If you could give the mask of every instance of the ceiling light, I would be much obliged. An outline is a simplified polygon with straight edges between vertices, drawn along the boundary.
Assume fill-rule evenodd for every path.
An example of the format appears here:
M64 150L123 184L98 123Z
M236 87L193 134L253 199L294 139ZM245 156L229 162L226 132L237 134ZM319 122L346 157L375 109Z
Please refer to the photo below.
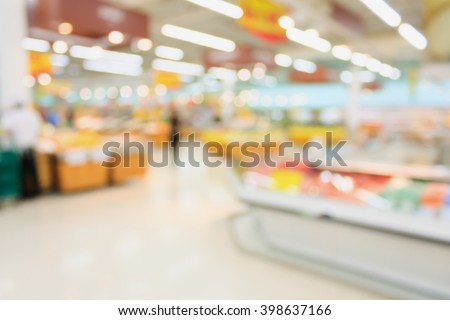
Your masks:
M141 51L150 51L153 45L152 41L151 40L146 38L141 38L143 39L138 40L137 44L137 48Z
M146 85L139 85L137 89L137 93L139 97L143 98L148 96L150 92L149 87Z
M340 78L343 83L350 84L352 81L353 83L354 76L353 78L353 73L349 71L344 71L340 73Z
M253 70L252 74L255 79L260 80L264 78L266 74L266 68L264 68L260 66L255 66L255 68Z
M399 80L401 77L401 71L399 69L395 68L394 68L390 77L393 80Z
M331 50L331 46L330 42L324 39L315 36L311 34L295 28L288 29L286 34L289 39L293 41L321 52L328 52Z
M117 98L119 94L119 90L115 87L109 87L106 92L107 96L109 99L113 99Z
M102 56L103 52L102 48L97 46L95 47L88 47L76 45L70 48L69 52L72 57L76 58L92 60L98 59Z
M99 87L94 90L94 96L97 100L101 100L105 99L106 95L106 91L104 88L100 87Z
M242 17L244 13L241 7L222 0L186 0L192 3L203 7L216 12L224 15L234 19L238 19Z
M68 50L68 45L65 41L59 40L55 42L54 42L52 47L54 52L59 54L63 54L67 52Z
M50 84L52 80L51 76L50 75L46 73L43 73L38 76L38 83L43 86L46 86Z
M296 59L294 62L294 68L298 71L304 72L307 73L315 73L317 70L317 65L314 63L306 60L300 59Z
M51 64L54 66L61 67L65 67L69 65L70 61L69 57L65 55L58 54L54 54L52 55L51 56Z
M277 65L283 67L290 67L292 64L292 59L290 56L283 54L277 54L274 60Z
M124 40L124 34L121 32L117 31L113 31L109 33L108 38L109 42L113 44L121 44Z
M376 74L370 71L363 71L361 72L360 72L358 76L359 76L359 80L363 83L371 83L375 81L376 79Z
M395 27L399 26L401 23L401 16L391 7L383 0L359 0L363 3L376 15L386 23L390 26Z
M102 52L100 58L102 60L127 64L135 66L139 66L143 64L144 60L143 60L142 56L134 54L120 52L114 51L102 50Z
M120 89L120 94L122 98L128 98L132 97L133 93L133 89L129 86L125 85L127 86L122 86Z
M235 70L224 68L210 68L208 71L208 73L216 79L225 80L235 81L237 77L237 73Z
M155 88L154 90L156 95L161 97L166 95L168 91L166 86L162 84L158 84Z
M171 72L172 73L183 74L195 76L199 76L204 73L204 69L202 65L168 60L159 59L155 59L152 64L152 68L159 71Z
M251 72L247 69L240 69L238 73L238 79L241 81L248 81L250 80L252 76Z
M50 43L47 41L38 39L30 38L25 38L22 42L22 48L29 51L44 52L48 52L50 49Z
M385 77L390 78L394 73L394 68L391 66L387 64L382 64L379 71L380 75L384 76Z
M279 18L278 23L280 27L287 30L295 27L295 23L293 19L291 17L287 16L283 16Z
M379 60L372 58L371 57L368 61L367 65L367 69L373 72L380 72L381 66L382 68L382 64Z
M425 36L412 26L412 25L404 23L400 25L399 29L398 29L401 36L411 44L411 45L420 50L424 50L427 46L428 42Z
M356 52L352 54L351 61L354 65L362 67L365 67L368 63L370 58L368 55Z
M281 107L286 106L288 105L289 101L288 97L285 95L277 95L275 99L275 101L276 105Z
M315 29L306 29L308 30L303 31L307 34L314 37L318 37L320 36L319 32Z
M164 59L175 60L181 60L184 58L184 54L183 50L176 48L164 46L158 46L155 50L155 55L159 57Z
M34 87L36 83L36 79L31 75L28 75L24 77L23 82L24 86L28 88L30 88Z
M211 48L227 52L231 52L235 50L236 45L233 41L204 33L180 27L173 25L167 24L162 27L161 31L163 35L176 39Z
M142 70L141 66L137 65L132 65L115 62L102 60L84 60L83 63L83 67L85 70L99 72L115 74L131 76L139 76L142 74Z
M332 52L333 56L340 60L347 61L351 60L352 56L352 51L346 46L342 45L340 46L334 46L332 50Z
M73 25L71 23L63 22L64 23L60 23L58 27L58 32L63 35L68 35L72 33L73 31Z
M94 47L76 46L72 46L70 49L70 54L72 57L89 60L102 60L106 62L127 64L133 66L139 66L143 64L143 60L142 56L134 54L105 50L98 46Z
M85 101L90 100L92 97L92 93L91 89L87 88L82 88L84 89L81 89L79 94L81 99Z

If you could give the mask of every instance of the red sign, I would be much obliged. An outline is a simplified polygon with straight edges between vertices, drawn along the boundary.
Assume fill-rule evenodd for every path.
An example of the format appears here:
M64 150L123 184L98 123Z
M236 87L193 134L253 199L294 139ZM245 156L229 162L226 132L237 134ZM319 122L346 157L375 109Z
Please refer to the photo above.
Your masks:
M107 3L96 0L27 0L28 22L30 28L36 28L58 32L58 26L62 23L69 23L73 25L73 34L89 38L100 38L105 37L112 31L119 31L130 37L148 38L149 34L149 19L147 15L137 12L123 9Z

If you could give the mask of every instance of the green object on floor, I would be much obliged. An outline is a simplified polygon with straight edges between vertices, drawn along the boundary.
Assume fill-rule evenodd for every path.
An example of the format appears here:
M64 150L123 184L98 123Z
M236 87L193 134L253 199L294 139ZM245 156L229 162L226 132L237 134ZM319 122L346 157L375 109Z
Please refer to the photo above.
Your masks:
M15 151L9 150L0 151L0 201L9 198L16 198L20 196L21 190L21 181L20 162L20 158L19 154Z

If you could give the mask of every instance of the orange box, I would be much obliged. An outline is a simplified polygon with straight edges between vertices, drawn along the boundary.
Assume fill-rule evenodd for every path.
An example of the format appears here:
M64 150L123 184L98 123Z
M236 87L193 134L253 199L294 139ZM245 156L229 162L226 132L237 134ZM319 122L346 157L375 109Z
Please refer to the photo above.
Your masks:
M57 180L59 189L61 192L68 193L84 191L97 188L106 187L108 184L108 169L102 166L101 163L89 163L78 165L70 165L60 161L57 165Z
M109 179L110 183L115 184L120 184L125 182L134 178L141 178L145 176L147 172L147 162L145 157L138 154L131 154L127 156L129 160L129 166L125 168L124 157L126 156L122 156L122 163L117 167L113 167L108 169L109 173ZM145 164L141 167L140 164Z

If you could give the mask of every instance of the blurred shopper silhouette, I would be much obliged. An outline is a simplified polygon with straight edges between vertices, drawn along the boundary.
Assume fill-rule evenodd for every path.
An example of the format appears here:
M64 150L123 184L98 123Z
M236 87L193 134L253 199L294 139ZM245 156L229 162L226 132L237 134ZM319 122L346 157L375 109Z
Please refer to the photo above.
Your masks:
M180 132L180 120L177 112L174 107L173 109L172 107L170 116L171 134L171 146L173 149L174 155L174 160L176 161L175 159L179 159L179 152Z
M21 176L22 190L22 196L25 198L36 197L40 192L37 173L35 154L35 147L42 124L40 116L37 112L30 108L25 107L22 103L17 103L11 110L3 115L1 122L3 130L10 139L12 147L16 147L20 153Z

